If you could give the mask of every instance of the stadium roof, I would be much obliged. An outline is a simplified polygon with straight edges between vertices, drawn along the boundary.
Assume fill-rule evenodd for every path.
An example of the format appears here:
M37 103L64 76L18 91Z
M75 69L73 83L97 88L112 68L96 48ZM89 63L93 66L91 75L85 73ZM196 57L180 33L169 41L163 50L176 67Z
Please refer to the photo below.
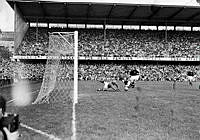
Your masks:
M177 6L169 5L160 5L146 4L108 3L102 3L80 2L56 2L44 1L22 0L6 0L14 10L15 3L21 12L23 17L24 17L25 21L29 22L33 22L58 23L83 24L105 24L103 23L114 25L158 25L179 26L200 26L200 6L183 6L175 5Z

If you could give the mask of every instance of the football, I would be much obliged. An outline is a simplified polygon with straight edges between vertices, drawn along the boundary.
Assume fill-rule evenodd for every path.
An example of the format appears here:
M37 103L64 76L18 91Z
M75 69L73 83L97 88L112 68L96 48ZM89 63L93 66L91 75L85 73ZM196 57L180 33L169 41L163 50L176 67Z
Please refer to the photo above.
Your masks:
M97 91L101 91L101 89L97 89Z
M128 91L128 87L125 87L124 90L127 91Z

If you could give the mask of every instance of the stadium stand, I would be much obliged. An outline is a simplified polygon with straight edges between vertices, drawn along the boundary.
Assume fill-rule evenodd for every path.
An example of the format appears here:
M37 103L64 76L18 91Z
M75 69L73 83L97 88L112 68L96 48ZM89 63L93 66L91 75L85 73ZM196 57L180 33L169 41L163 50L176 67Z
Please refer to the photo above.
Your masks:
M106 29L106 37L103 29L79 29L43 27L30 27L26 33L19 47L15 47L15 55L24 56L46 56L48 52L49 32L71 31L78 30L79 34L79 40L78 44L79 48L79 56L83 56L118 57L163 57L161 58L170 57L192 58L200 56L200 38L199 40L200 32L198 31L188 31L168 30L166 35L166 30L152 30L116 29ZM141 71L141 80L151 80L155 81L164 80L172 80L176 77L180 81L184 81L185 77L184 74L189 68L195 71L199 70L199 66L195 65L189 66L181 64L167 64L163 65L146 63L148 64L128 64L132 67L138 67ZM105 74L105 70L112 77L117 77L124 74L123 71L126 71L123 65L115 61L111 64L104 64L100 63L94 64L86 63L88 64L80 63L79 68L79 79L89 80L89 79L93 80L97 79ZM5 59L0 63L4 68L0 71L5 76L11 78L12 76L14 65L23 65L24 73L22 73L22 78L35 79L41 79L43 75L45 67L43 63L28 63L12 62L10 61L5 63ZM180 20L179 16L180 11L176 12L175 8L171 6L173 14L162 15L168 17L168 26L174 26L174 20ZM143 17L149 17L144 23L148 22L150 25L155 25L153 16L157 16L155 12L150 11ZM194 24L191 22L191 26L195 26L196 20L196 14L188 13L191 21L194 20ZM148 11L149 7L144 5L140 7L134 5L136 11L146 7ZM197 7L188 7L182 9L183 11L191 8L195 12ZM142 16L140 12L133 12L134 15L139 17ZM13 1L8 1L12 8L14 8ZM120 17L121 12L116 13L120 20L124 20ZM63 77L70 77L70 74L62 74ZM115 11L122 6L123 5L116 5ZM164 11L166 7L161 7L160 13ZM40 3L32 3L36 5L40 5ZM110 18L112 19L113 14L110 14ZM25 9L21 9L25 13L26 13ZM39 23L44 19L39 19ZM134 19L129 21L134 23ZM113 5L105 5L109 7ZM162 16L158 16L159 18L163 18ZM100 19L98 22L102 23ZM130 17L131 20L134 17ZM116 21L112 21L114 24ZM159 24L163 26L163 23ZM31 17L26 17L31 19ZM182 17L186 18L187 16Z
M168 31L168 37L166 42L165 31L145 30L124 30L110 29L106 31L106 43L104 43L103 30L97 29L79 29L79 56L89 56L128 57L192 57L190 58L200 55L200 41L199 37L200 33L193 31ZM138 67L141 71L141 76L140 80L145 81L173 81L175 77L177 81L185 81L186 77L185 73L189 68L195 71L199 71L199 65L190 66L184 65L171 65L173 64L166 65L152 64L146 63L148 64L138 64L128 65L128 67ZM55 31L59 31L63 29L59 28L38 28L38 34L36 34L36 28L29 28L20 46L16 51L16 55L35 56L45 56L48 52L48 32ZM41 80L43 76L45 68L45 64L41 63L27 63L13 62L9 60L3 60L1 63L2 68L1 71L1 86L12 82L6 82L8 81L12 81L14 72L13 68L19 67L23 68L21 75L22 78L32 80ZM114 63L108 64L88 64L81 63L79 66L79 80L96 80L107 75L111 78L117 79L121 76L124 76L127 67L122 64L118 64ZM61 73L58 75L62 78L72 78L69 73ZM65 67L60 69L66 69Z
M141 72L141 76L140 80L145 81L172 81L176 78L176 81L184 81L188 80L186 74L188 69L192 70L193 71L198 71L200 70L200 66L198 65L182 65L178 64L174 65L170 64L171 65L163 64L131 64L125 65L127 64L117 64L113 62L114 63L104 64L105 63L88 64L80 63L79 68L79 80L96 80L103 77L113 78L119 81L119 77L127 75L126 74L127 69L130 69L134 67L138 68ZM17 72L16 68L22 68L21 71L21 78L24 79L28 79L33 81L37 80L41 80L43 76L45 68L45 64L43 63L30 63L16 62L12 62L7 60L3 60L0 64L1 64L1 81L5 81L6 84L11 83L6 81L13 81L12 80L14 76L14 71ZM63 79L67 78L72 79L72 72L73 70L64 71L66 68L67 70L69 65L60 65L62 70L61 71L58 75L59 78Z
M154 57L152 56L161 57L194 57L200 54L200 50L199 46L200 46L199 32L183 31L168 31L167 41L165 35L165 31L140 30L120 30L112 29L106 31L106 44L104 40L103 30L95 29L83 29L79 31L79 56L106 56L113 57L111 56L130 57ZM47 54L48 42L48 33L49 29L45 28L39 28L37 38L36 35L36 28L30 28L27 33L22 43L17 51L17 55L43 55Z

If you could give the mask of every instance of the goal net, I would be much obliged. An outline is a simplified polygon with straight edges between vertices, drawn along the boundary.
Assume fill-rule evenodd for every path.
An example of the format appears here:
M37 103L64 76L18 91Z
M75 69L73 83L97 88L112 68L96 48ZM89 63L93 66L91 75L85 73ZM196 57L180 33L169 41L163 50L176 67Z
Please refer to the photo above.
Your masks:
M54 33L49 33L49 47L45 71L42 84L38 95L35 101L34 100L34 104L46 103L59 102L68 102L68 101L77 103L77 90L78 78L77 74L78 64L78 32L52 32Z

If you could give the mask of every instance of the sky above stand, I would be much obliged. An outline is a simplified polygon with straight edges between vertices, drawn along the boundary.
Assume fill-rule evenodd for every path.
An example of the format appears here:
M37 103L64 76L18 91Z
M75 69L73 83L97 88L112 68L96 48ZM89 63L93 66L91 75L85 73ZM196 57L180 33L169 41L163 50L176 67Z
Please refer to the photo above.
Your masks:
M185 5L194 6L198 6L198 2L197 4L196 0L69 0L69 1L67 0L67 2L93 2L110 3L125 3L142 4L153 4L170 5ZM14 31L14 12L13 10L6 1L7 0L0 0L0 29L3 31ZM65 0L54 0L53 1L57 1L62 2ZM44 1L51 1L53 0L43 0Z

